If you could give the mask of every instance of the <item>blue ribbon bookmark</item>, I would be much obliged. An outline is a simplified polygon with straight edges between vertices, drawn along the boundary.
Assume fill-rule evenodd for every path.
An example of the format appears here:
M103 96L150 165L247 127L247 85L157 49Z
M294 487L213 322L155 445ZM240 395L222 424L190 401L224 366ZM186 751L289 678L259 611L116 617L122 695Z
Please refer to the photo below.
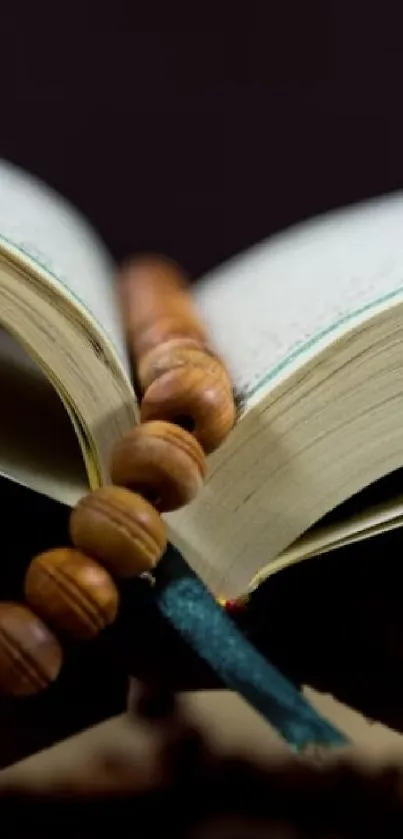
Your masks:
M243 635L221 607L217 604L204 585L191 571L176 550L170 547L158 571L154 591L158 608L181 636L213 669L227 687L243 696L282 736L295 751L301 751L310 746L338 747L347 745L348 741L345 736L321 716L290 682L273 666L262 655Z

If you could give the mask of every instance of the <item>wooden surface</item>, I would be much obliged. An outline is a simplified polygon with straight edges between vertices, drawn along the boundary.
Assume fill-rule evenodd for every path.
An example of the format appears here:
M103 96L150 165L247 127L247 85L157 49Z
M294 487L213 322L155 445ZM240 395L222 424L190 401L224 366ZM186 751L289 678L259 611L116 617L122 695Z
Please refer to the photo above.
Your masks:
M0 784L13 778L31 786L44 787L49 780L75 778L83 771L87 778L91 771L91 763L96 763L102 753L108 754L112 762L113 755L122 756L134 763L140 758L147 746L147 734L140 728L129 725L127 716L123 714L94 727L36 755L31 757L0 773ZM238 753L264 760L289 753L285 744L261 717L238 696L227 691L215 690L184 694L179 699L189 719L201 727L208 740L216 750ZM308 691L309 699L329 718L342 727L351 739L351 744L345 749L327 753L316 750L314 755L307 755L308 760L332 761L347 755L358 762L369 764L403 763L403 736L395 733L380 725L371 724L362 717L329 697L321 696L312 691Z

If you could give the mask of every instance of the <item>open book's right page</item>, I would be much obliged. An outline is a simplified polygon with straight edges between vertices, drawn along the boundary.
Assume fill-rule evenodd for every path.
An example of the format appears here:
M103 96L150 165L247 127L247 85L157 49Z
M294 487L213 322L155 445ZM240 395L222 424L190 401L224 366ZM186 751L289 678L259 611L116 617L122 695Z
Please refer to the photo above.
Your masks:
M185 510L168 515L173 539L213 592L230 598L242 593L254 577L334 507L386 473L401 466L400 424L393 434L392 412L386 407L379 410L369 360L367 372L361 373L366 356L388 368L388 354L382 345L376 349L377 333L366 334L370 323L386 324L383 341L394 345L390 358L399 381L400 350L389 334L394 313L403 300L403 194L394 194L305 223L263 243L218 269L196 288L197 302L217 348L229 366L235 384L245 396L245 409L237 428L211 460L209 474L203 493ZM348 372L349 338L360 335L361 341ZM402 410L386 375L388 397L395 396L394 410ZM346 430L346 415L354 422L351 436ZM365 433L371 458L363 455ZM389 405L383 390L379 395L380 405ZM298 371L303 368L307 372L298 379ZM326 353L331 345L338 350Z
M315 352L315 343L334 339L336 331L348 329L353 320L368 317L372 308L392 302L396 295L403 294L403 194L397 193L391 196L339 211L300 225L266 241L221 267L207 277L196 289L197 303L213 334L216 344L229 365L236 384L251 401L280 376L286 376L307 352Z

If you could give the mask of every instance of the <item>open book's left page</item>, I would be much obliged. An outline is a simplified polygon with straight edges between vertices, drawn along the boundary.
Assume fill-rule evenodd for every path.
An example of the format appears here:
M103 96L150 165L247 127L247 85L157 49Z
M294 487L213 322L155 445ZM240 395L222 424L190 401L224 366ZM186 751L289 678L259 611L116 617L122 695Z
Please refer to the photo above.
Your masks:
M125 373L129 374L129 365L119 307L113 262L100 239L84 218L61 197L47 186L27 173L0 159L0 243L13 246L46 272L48 279L77 302L102 332L116 354Z

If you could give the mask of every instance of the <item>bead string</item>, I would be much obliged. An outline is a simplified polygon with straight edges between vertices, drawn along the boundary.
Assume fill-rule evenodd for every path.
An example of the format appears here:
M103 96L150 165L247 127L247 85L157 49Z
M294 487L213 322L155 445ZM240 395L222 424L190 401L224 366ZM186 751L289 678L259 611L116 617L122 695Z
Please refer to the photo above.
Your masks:
M50 685L58 677L63 661L62 646L55 633L76 639L91 639L116 619L119 606L119 593L113 579L130 578L153 571L165 551L167 543L166 528L160 514L178 509L191 501L202 488L207 469L206 456L220 446L235 423L236 410L230 377L223 363L210 347L207 334L195 312L182 275L174 265L164 259L144 258L129 263L123 270L121 280L124 321L139 393L141 424L134 428L113 447L110 468L112 485L99 488L81 499L70 515L69 528L73 547L54 548L38 555L29 563L24 582L25 604L0 602L0 692L16 696L34 694Z

